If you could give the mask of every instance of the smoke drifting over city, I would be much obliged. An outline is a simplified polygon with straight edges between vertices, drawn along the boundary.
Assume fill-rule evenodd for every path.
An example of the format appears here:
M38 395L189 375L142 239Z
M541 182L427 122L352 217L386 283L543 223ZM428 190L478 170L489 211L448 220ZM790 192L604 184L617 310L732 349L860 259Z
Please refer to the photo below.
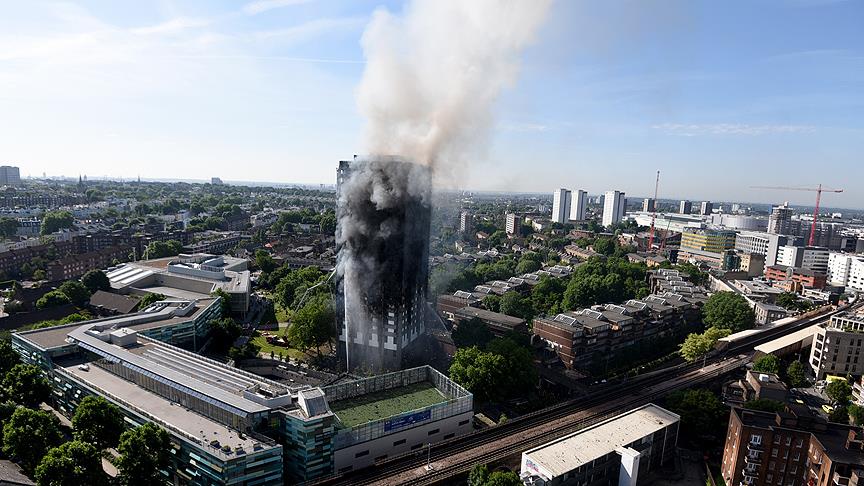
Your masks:
M452 1L438 0L415 0L400 17L382 9L378 10L361 38L367 64L357 95L360 112L367 120L365 148L368 158L340 165L337 242L340 246L338 270L342 280L345 317L353 351L347 351L350 366L374 370L397 365L401 351L425 330L424 319L432 178L451 177L455 168L465 163L476 147L481 147L493 122L493 104L504 88L513 84L519 69L519 57L543 19L550 3L546 0L497 1L493 0Z

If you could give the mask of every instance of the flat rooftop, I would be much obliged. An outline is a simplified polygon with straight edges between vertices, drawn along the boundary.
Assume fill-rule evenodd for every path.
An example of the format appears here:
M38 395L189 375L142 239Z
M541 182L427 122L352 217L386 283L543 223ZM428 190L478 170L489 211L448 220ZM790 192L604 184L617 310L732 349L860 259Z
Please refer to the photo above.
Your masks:
M434 385L428 382L420 382L410 385L381 391L328 403L331 411L336 414L342 425L347 428L425 408L449 400Z
M678 416L654 404L648 404L556 440L527 451L522 454L528 457L536 464L550 473L555 477L563 475L581 466L666 427L678 421Z
M103 390L112 396L137 408L192 437L201 439L203 444L208 444L215 439L223 446L229 446L234 453L235 448L242 448L247 454L251 453L258 442L245 435L242 439L236 431L185 408L180 405L136 385L95 365L91 365L88 371L80 370L77 365L61 368L68 374L93 387Z
M20 337L33 343L42 349L48 349L65 346L69 344L66 340L69 333L85 324L97 322L104 323L114 323L116 327L121 328L125 327L137 331L143 331L159 327L178 324L192 320L203 310L210 306L215 299L209 296L196 301L194 310L185 316L173 316L166 313L162 315L153 314L153 319L146 322L133 322L142 316L146 316L150 313L140 312L101 319L39 329L17 333Z

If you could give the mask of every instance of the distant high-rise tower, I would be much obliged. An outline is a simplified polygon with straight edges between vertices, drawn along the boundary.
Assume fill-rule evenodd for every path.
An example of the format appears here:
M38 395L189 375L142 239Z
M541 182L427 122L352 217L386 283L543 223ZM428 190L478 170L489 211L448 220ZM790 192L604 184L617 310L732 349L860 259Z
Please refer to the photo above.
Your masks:
M521 229L521 222L519 217L514 213L507 213L505 219L505 230L508 235L515 235L519 233Z
M622 220L625 213L626 203L624 192L616 191L606 191L604 195L604 205L602 217L602 226L610 226L616 224Z
M653 212L655 209L655 200L652 198L645 198L644 200L643 198L642 211L645 212Z
M474 227L473 220L473 214L467 211L462 211L460 214L460 223L459 228L460 232L464 234L472 232Z
M20 176L20 171L18 167L12 166L0 166L0 185L5 185L9 186L20 185L21 181Z
M690 201L686 200L681 200L679 206L679 213L682 214L690 214L692 211L692 204Z
M572 193L570 214L569 219L572 221L584 221L586 218L586 212L588 199L586 191L580 189Z
M553 194L553 200L552 221L559 223L566 223L569 217L571 202L571 191L562 188L557 190Z
M790 234L792 229L791 224L792 209L789 207L788 202L784 202L784 204L779 206L773 207L769 218L767 232L774 234Z
M392 158L356 159L340 162L337 174L337 218L336 239L338 251L338 275L340 327L340 354L349 370L374 371L400 368L407 349L425 332L430 222L431 172L428 167Z
M711 215L713 210L713 205L711 201L703 201L701 204L700 214L703 215Z

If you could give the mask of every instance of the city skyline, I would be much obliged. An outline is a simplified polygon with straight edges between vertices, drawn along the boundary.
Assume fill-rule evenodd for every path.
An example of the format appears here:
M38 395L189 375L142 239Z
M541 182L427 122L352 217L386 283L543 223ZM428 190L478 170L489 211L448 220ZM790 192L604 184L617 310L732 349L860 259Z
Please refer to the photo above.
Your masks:
M864 169L855 156L864 149L860 83L864 78L860 3L838 1L780 0L757 4L678 3L661 8L556 2L539 36L525 53L518 79L502 94L488 143L479 145L477 160L452 185L470 190L544 192L559 186L584 187L594 194L615 187L629 194L651 195L654 170L661 169L660 197L812 205L810 194L759 191L740 181L744 170L755 185L814 185L818 183L847 190L822 200L826 207L864 208L864 194L845 183L864 178ZM399 14L402 2L353 2L349 4L296 0L119 7L103 2L14 4L0 22L0 88L0 126L5 134L1 161L22 168L22 176L97 174L129 179L165 177L333 184L332 162L362 149L363 126L354 97L364 66L360 37L378 5ZM628 33L611 35L596 25L613 25Z

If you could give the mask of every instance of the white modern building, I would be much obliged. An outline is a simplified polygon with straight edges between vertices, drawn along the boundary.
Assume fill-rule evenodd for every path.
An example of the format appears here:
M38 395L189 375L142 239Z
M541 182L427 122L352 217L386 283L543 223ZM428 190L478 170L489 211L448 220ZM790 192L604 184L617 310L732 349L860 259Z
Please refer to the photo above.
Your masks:
M586 191L579 189L572 193L571 207L570 212L570 221L584 221L586 218L586 214L588 199Z
M474 227L473 220L473 214L467 211L462 211L460 214L460 223L459 228L461 233L471 233Z
M778 251L781 246L786 246L788 241L786 236L761 232L745 231L740 231L736 237L735 244L735 250L742 253L749 254L757 254L765 256L765 266L776 265Z
M713 205L711 201L704 201L701 203L700 214L705 215L709 215L712 213L713 209Z
M645 212L653 212L655 209L656 201L652 198L646 198L644 199L643 200L642 207L642 211Z
M827 275L828 271L829 252L827 248L815 247L800 247L787 245L779 248L777 256L777 264L789 267L803 268L815 272Z
M828 266L828 283L832 285L845 287L852 290L864 291L864 254L855 254L831 252L829 255Z
M610 226L616 224L622 220L625 213L626 204L625 193L623 192L611 190L604 193L604 204L602 218L602 226Z
M682 214L690 214L692 211L692 204L690 201L686 200L681 200L679 204L679 213Z
M505 230L508 235L512 235L516 234L520 229L521 223L519 217L514 213L507 213L506 216Z
M571 191L563 188L556 190L553 194L553 200L552 221L559 223L567 223L570 214L571 200Z
M522 453L520 476L524 484L532 486L553 486L595 484L617 484L621 486L636 486L640 476L657 469L675 456L680 416L651 403L593 425L561 438Z

